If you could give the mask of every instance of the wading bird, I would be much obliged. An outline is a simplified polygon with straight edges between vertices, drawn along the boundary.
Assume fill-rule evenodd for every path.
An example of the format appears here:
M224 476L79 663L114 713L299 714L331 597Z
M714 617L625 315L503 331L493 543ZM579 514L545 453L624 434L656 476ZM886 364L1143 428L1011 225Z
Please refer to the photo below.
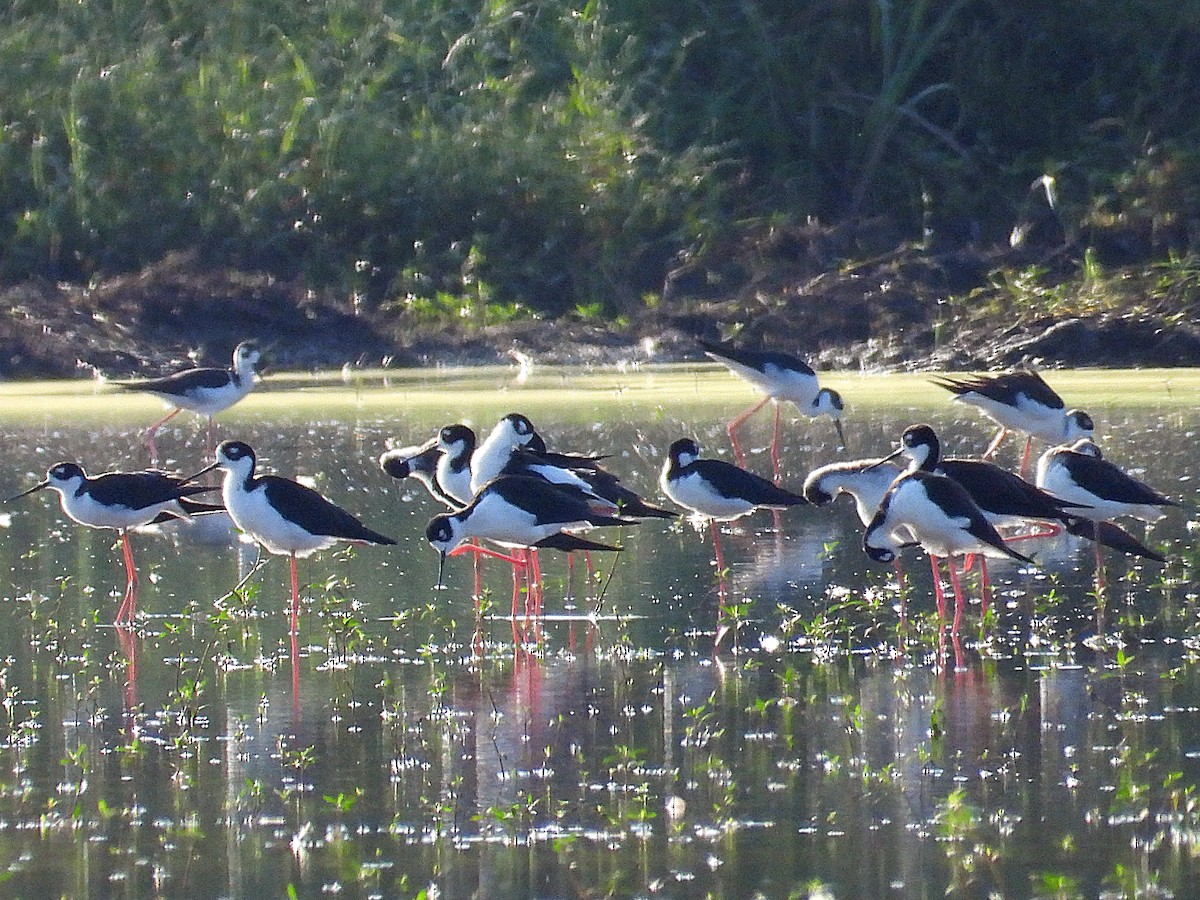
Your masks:
M781 510L806 503L805 498L728 462L714 459L701 459L698 445L692 438L677 439L670 445L660 478L661 489L672 501L710 522L718 571L723 573L725 566L720 546L718 522L735 520L762 508Z
M240 441L223 441L216 449L216 462L191 476L190 481L218 467L224 471L222 494L225 505L236 526L271 553L289 556L292 594L291 613L291 630L296 631L299 611L299 590L296 560L328 547L339 541L363 544L393 545L396 541L369 528L352 515L329 501L309 487L277 475L256 475L256 457L252 447Z
M953 400L974 406L1000 426L1000 430L987 448L982 458L986 460L993 456L1008 431L1019 431L1028 435L1019 470L1023 475L1028 472L1033 437L1038 437L1054 445L1092 435L1094 423L1087 413L1077 409L1067 410L1061 397L1031 368L1022 367L1006 373L973 377L946 377L935 379L933 383L954 393Z
M260 352L252 342L241 342L234 350L232 367L227 369L205 367L183 370L161 378L132 382L119 382L118 386L126 390L147 393L157 396L172 407L171 411L148 428L146 435L146 442L152 457L157 457L155 434L166 422L185 409L204 415L208 418L207 439L210 446L213 440L213 417L242 399L254 386L257 365L261 358Z
M809 417L828 416L833 420L841 448L847 446L841 420L844 409L843 399L836 391L820 387L815 371L802 360L786 353L757 351L735 348L728 345L698 340L699 344L707 355L726 366L730 371L748 382L764 395L764 399L729 422L727 428L738 465L744 465L745 455L735 435L743 423L771 400L774 404L774 433L770 452L777 482L780 474L780 404L787 401L794 403L801 413Z
M1033 561L1008 546L964 487L949 477L932 471L937 460L929 439L933 431L928 425L914 425L904 431L899 448L884 461L903 455L910 456L910 467L890 485L863 537L863 548L873 561L894 562L901 545L897 536L909 532L931 557L939 616L944 617L945 604L935 558L945 558L955 596L956 607L951 633L957 637L965 603L953 556L979 555L1013 559L1031 565Z
M49 469L45 480L10 499L14 500L44 489L58 492L63 512L74 521L91 527L116 529L120 535L127 578L125 595L113 624L123 627L131 625L135 618L138 579L128 535L129 529L163 521L169 518L189 518L198 513L220 511L220 506L190 500L190 496L215 490L211 487L189 484L190 480L158 471L114 472L88 477L82 466L73 462L60 462Z
M517 550L519 555L509 556L475 548L469 549L506 560L514 565L513 616L517 613L518 586L517 566L526 567L528 588L526 613L531 612L528 602L533 601L533 613L540 612L540 572L533 550L547 548L570 552L577 550L614 550L618 548L582 538L572 532L597 527L636 524L635 520L614 516L611 508L598 509L593 498L572 487L552 484L539 478L503 475L484 485L469 505L459 511L436 516L427 524L426 539L440 554L438 585L441 586L446 556L454 554L467 539L477 538Z

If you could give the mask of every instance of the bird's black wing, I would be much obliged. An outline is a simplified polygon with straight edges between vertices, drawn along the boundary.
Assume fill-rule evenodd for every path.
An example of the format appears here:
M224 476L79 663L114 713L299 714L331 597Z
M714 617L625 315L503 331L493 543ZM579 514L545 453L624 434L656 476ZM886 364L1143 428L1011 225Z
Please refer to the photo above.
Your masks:
M744 499L758 506L790 506L806 504L806 499L800 495L778 486L764 478L725 461L712 459L701 459L693 462L690 467L708 482L722 496Z
M708 354L715 357L728 360L746 367L762 370L768 365L809 374L815 374L813 369L803 360L793 355L775 351L761 351L739 348L728 345L697 339L699 346Z
M985 461L947 459L940 462L939 469L963 486L971 497L983 511L996 515L1006 515L1066 521L1065 508L1083 509L1083 504L1074 504L1054 497L1013 473Z
M621 484L616 476L605 470L598 468L594 470L579 470L576 474L586 482L596 494L615 504L618 508L621 515L642 518L677 518L677 513L663 509L648 503L634 491Z
M285 478L267 475L257 479L266 493L266 500L285 517L312 534L378 544L395 544L396 541L369 528L352 515L329 501L312 489Z
M1020 393L1032 400L1051 409L1064 409L1065 405L1060 396L1032 369L1021 368L1015 371L997 375L973 377L958 377L948 376L938 379L933 379L933 383L958 395L973 392L1001 403L1011 403Z
M476 502L489 490L495 492L508 503L529 513L541 524L587 522L593 525L617 525L634 524L629 520L594 511L595 498L590 498L579 489L568 485L554 484L533 476L521 475L503 475L490 482L482 488L477 497Z
M106 473L89 480L88 491L99 503L110 506L120 505L138 509L150 507L186 496L212 491L215 487L185 483L184 479L162 472L150 470L130 473L119 472Z
M621 548L589 540L576 535L565 532L561 532L543 539L533 545L538 548L553 549L565 552L586 551L620 551Z
M1131 534L1112 522L1094 522L1083 517L1069 520L1067 530L1072 534L1091 540L1129 555L1143 557L1162 563L1166 563L1166 557L1159 552L1147 547Z
M1109 461L1086 454L1068 451L1059 456L1075 483L1108 500L1127 504L1170 505L1179 505L1144 483L1134 478Z
M225 507L219 504L194 501L187 498L180 498L179 505L189 516L206 515L225 511ZM182 518L178 514L170 511L162 511L149 524L160 524Z
M221 388L229 383L231 375L228 369L205 367L182 371L164 377L134 382L118 382L118 386L128 390L182 394L192 390Z
M1008 545L961 485L949 477L934 475L919 472L909 477L919 477L931 502L947 510L952 510L968 519L966 531L979 541L1000 550L1010 557L1029 564L1035 563L1032 559L1015 551Z

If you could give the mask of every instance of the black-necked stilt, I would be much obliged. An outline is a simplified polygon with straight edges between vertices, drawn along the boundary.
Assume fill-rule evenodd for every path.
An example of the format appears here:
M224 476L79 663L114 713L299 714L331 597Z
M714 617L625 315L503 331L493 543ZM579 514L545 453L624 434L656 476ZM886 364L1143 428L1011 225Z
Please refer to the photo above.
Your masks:
M443 455L436 436L424 444L390 449L384 452L379 459L380 468L393 479L403 480L409 477L415 478L435 500L456 509L460 504L443 490L438 482L437 473L438 462Z
M934 429L927 425L913 425L903 433L900 453L909 458L916 468L948 476L961 485L995 526L1024 526L1032 521L1055 522L1065 525L1069 521L1071 509L1080 505L1048 493L1017 475L985 460L942 458L940 441Z
M901 453L909 458L918 468L947 476L962 485L995 528L1020 528L1033 525L1033 530L1008 537L1006 541L1051 537L1072 523L1072 511L1078 504L1053 496L1017 475L985 460L942 458L940 443L935 431L929 425L918 425L908 428L902 437ZM990 597L986 556L979 559L983 590L983 611L985 615ZM969 561L964 564L964 570L971 568Z
M946 558L956 602L952 634L957 635L962 616L964 599L952 557L978 555L1012 559L1032 565L1033 560L1009 548L982 510L963 486L949 477L933 472L931 462L936 464L935 445L929 440L934 431L928 425L917 425L905 430L900 448L887 459L904 454L911 458L910 468L892 483L863 537L864 550L873 561L893 562L900 547L898 536L908 531L933 559L934 581L940 615L945 611L935 558Z
M805 479L802 493L811 505L822 506L832 503L842 493L852 498L858 518L864 527L870 524L893 481L903 473L904 469L898 465L877 458L837 462L825 465L811 471ZM897 547L912 545L914 539L908 531L896 536ZM903 573L898 555L894 562L898 579L903 586Z
M641 496L621 483L615 475L593 464L583 467L571 467L547 462L543 455L519 447L514 449L502 471L502 475L523 475L540 478L550 483L572 487L580 491L598 503L610 506L613 512L629 518L676 518L677 514L645 502Z
M735 520L760 508L783 509L807 503L805 498L728 462L714 459L700 459L698 445L692 438L677 439L670 445L660 478L660 487L673 502L710 521L718 573L726 569L720 547L718 522Z
M471 485L472 493L477 492L482 486L500 475L516 447L523 447L539 455L550 464L571 467L594 467L603 456L599 456L552 452L548 450L544 440L538 433L529 418L519 413L510 413L502 418L483 441L476 448L470 459Z
M208 441L212 442L212 418L242 399L253 388L256 375L255 369L261 358L260 352L252 342L241 342L234 350L232 367L228 369L204 367L180 371L165 377L135 382L122 382L117 385L127 390L153 394L171 406L171 411L147 429L146 440L152 456L157 456L154 438L156 433L165 423L184 409L206 416L208 420Z
M438 585L441 585L445 559L469 538L478 538L522 551L544 547L567 551L580 550L613 550L617 548L587 540L569 532L595 527L635 524L635 520L614 516L609 510L597 511L593 499L576 489L550 483L535 477L503 475L485 484L467 507L455 512L436 516L427 524L426 539L440 554ZM534 562L522 558L502 557L516 565L537 566ZM530 571L530 593L534 592L539 572ZM516 587L514 583L514 616L516 612Z
M1123 540L1110 529L1101 529L1098 524L1126 516L1150 523L1156 522L1165 516L1164 507L1179 505L1175 501L1125 472L1103 457L1097 445L1091 439L1083 438L1070 445L1050 448L1039 458L1036 479L1038 486L1049 493L1081 505L1072 514L1093 523L1098 583L1103 584L1103 571L1100 545L1104 544L1122 549Z
M1102 456L1097 445L1089 439L1081 439L1068 446L1052 447L1039 458L1037 469L1037 485L1055 496L1079 504L1078 515L1096 521L1104 521L1127 516L1149 523L1156 522L1165 516L1164 507L1179 505L1175 501L1125 472Z
M224 503L235 525L271 553L289 556L292 592L291 627L296 630L299 607L299 592L296 560L328 547L338 541L390 545L397 541L369 528L352 515L329 501L309 487L276 475L255 475L256 457L252 447L240 441L223 441L216 449L216 461L192 476L191 480L217 468L225 470L222 492Z
M864 526L869 525L892 482L905 471L901 466L875 458L831 463L812 470L805 479L802 492L809 503L819 506L828 504L841 494L849 495L854 502L857 515Z
M1070 501L1049 493L1015 474L982 460L940 459L934 470L961 483L997 529L1007 526L1022 526L1032 523L1045 523L1045 528L1005 539L1009 542L1025 538L1050 537L1062 528L1072 534L1125 553L1164 562L1165 556L1147 547L1127 532L1110 522L1098 523L1101 527L1093 528L1088 504ZM1099 456L1099 451L1089 438L1079 441L1080 451Z
M9 500L14 500L40 490L49 489L58 492L63 512L78 523L92 527L116 529L120 535L127 578L125 595L114 622L118 626L132 625L135 615L138 580L128 536L129 529L158 522L170 517L187 518L197 513L218 510L222 507L190 500L191 496L215 489L187 483L191 480L153 470L133 472L110 472L90 478L78 463L60 462L49 469L44 480Z
M802 360L786 353L740 349L727 345L699 340L699 344L706 354L748 382L765 395L764 399L728 423L727 430L739 465L744 464L745 456L736 438L736 433L743 423L769 401L774 401L775 409L774 435L770 451L774 470L778 479L780 459L780 402L791 401L805 415L810 417L827 416L833 420L841 447L846 445L841 419L844 408L843 400L836 391L820 387L815 371Z
M455 500L458 508L468 505L474 497L474 491L472 487L472 461L477 445L476 433L468 426L461 424L451 424L440 429L438 436L438 444L442 455L438 461L437 472L439 483L445 492Z
M1008 431L1024 432L1028 436L1019 471L1027 473L1032 439L1036 436L1054 445L1091 435L1095 425L1087 413L1077 409L1067 410L1061 397L1031 368L1022 367L1006 373L973 377L948 376L933 380L935 384L952 392L955 400L974 406L1001 427L983 455L986 460L994 454Z

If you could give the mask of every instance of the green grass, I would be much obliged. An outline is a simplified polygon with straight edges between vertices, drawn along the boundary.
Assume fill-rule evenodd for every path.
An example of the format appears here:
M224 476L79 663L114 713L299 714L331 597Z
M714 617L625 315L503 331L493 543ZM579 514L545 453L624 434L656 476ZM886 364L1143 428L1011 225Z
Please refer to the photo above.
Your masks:
M608 318L640 311L677 266L742 248L750 261L763 234L853 216L882 216L910 241L936 240L946 222L969 222L1002 240L1019 218L1030 181L1047 173L1057 178L1063 222L1085 244L1133 236L1150 259L1189 249L1188 222L1196 221L1199 72L1188 53L1200 28L1196 16L1150 0L1091 0L1080 9L1051 3L1032 11L991 4L880 0L820 5L708 0L683 6L661 0L464 3L460 0L238 0L225 4L16 1L0 13L0 278L86 279L146 265L175 250L198 250L204 260L265 270L398 318L463 319L464 328L532 313L551 317L582 309ZM1044 63L1052 55L1073 61L1069 72Z

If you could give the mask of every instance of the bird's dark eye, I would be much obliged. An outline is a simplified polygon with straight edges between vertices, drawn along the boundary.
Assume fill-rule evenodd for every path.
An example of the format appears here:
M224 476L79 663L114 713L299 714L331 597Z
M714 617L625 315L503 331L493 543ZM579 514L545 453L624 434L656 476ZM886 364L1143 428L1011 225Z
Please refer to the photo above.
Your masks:
M68 467L64 465L57 465L51 469L51 475L56 478L68 478Z

